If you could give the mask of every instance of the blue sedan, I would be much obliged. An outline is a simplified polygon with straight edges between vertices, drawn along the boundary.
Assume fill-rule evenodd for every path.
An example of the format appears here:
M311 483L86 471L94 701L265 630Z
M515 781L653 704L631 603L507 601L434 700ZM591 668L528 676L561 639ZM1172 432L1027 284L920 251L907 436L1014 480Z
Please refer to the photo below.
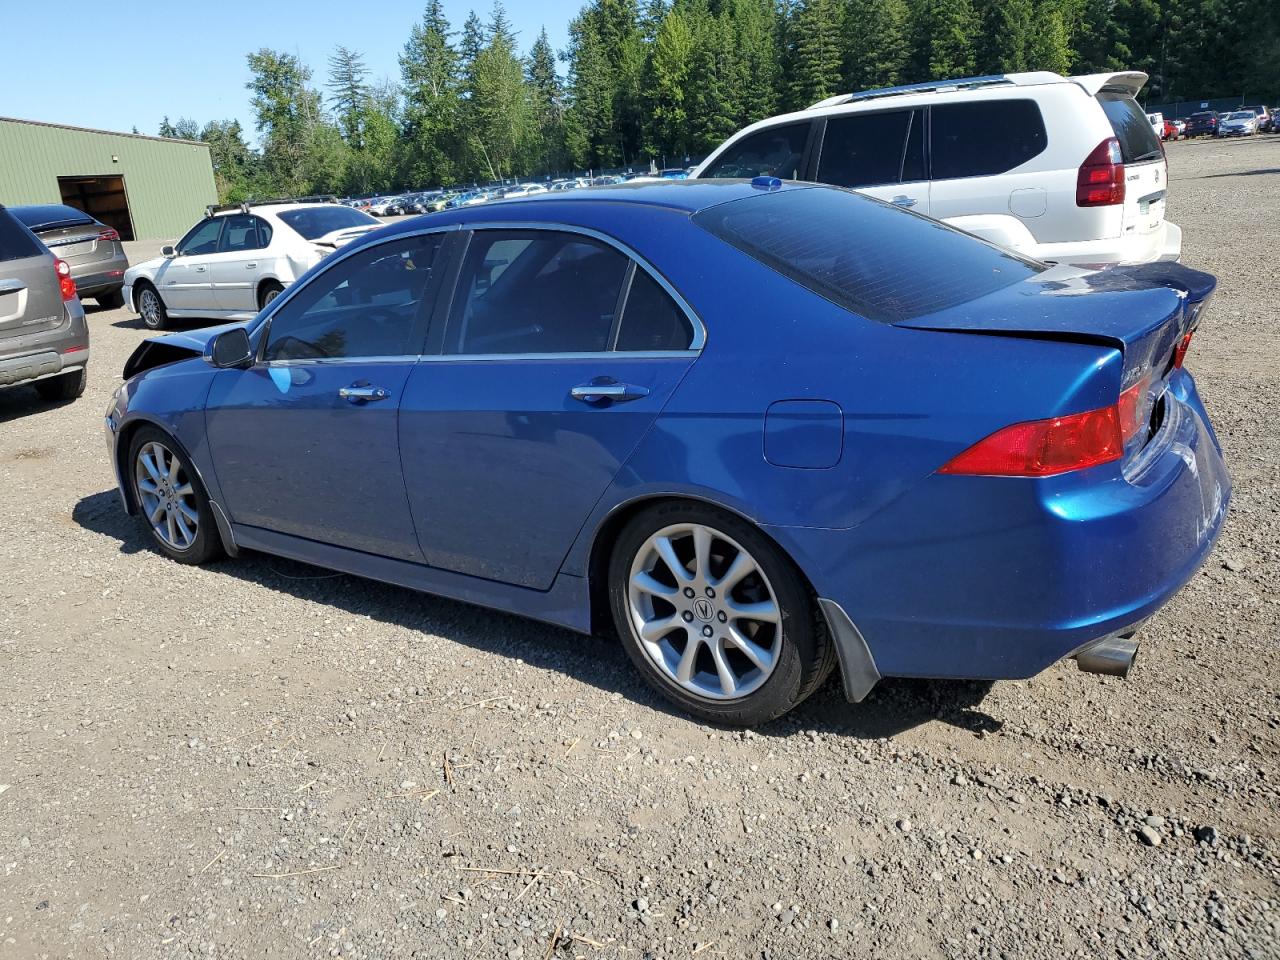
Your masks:
M547 621L584 633L614 628L643 678L687 712L720 723L755 724L783 714L810 695L837 666L849 700L862 700L881 677L1024 678L1070 656L1085 670L1125 675L1137 650L1136 630L1192 576L1213 547L1231 490L1218 443L1184 358L1216 281L1175 263L1093 272L1032 262L931 220L849 191L763 179L749 182L681 181L558 193L430 215L368 234L320 263L249 323L150 338L132 355L105 424L125 510L138 515L159 550L184 563L259 550Z

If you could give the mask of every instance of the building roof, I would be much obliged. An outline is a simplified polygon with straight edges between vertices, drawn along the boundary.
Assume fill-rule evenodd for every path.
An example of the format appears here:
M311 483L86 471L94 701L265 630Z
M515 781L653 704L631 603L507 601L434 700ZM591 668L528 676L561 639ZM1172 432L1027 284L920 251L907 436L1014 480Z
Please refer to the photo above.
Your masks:
M74 126L49 122L10 117L0 116L0 122L4 122L102 135L124 137L178 144L194 145L208 148L209 144L203 141L161 137L129 132L112 131Z

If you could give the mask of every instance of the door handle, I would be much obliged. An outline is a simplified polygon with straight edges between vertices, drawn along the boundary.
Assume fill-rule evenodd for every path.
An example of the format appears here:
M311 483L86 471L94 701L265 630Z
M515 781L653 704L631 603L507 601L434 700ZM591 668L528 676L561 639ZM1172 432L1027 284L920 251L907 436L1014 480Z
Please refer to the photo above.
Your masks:
M206 267L202 265L198 265L194 267L195 272L206 272Z
M609 401L619 403L639 399L649 395L649 390L643 386L621 383L599 377L596 382L573 387L570 392L571 397L586 403L593 404Z
M340 398L345 399L354 404L361 404L385 400L390 396L390 392L384 388L371 386L363 384L354 384L350 386L340 388L338 394Z
M249 270L255 269L259 266L257 262L250 262L246 264L246 269L251 269Z
M918 202L917 198L913 198L906 195L900 195L892 198L891 203L903 207L909 208L915 206Z

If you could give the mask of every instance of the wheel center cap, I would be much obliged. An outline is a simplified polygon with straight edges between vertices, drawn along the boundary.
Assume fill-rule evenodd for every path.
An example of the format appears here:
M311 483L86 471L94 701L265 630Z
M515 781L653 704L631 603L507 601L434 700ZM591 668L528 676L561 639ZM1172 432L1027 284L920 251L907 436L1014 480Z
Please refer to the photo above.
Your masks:
M692 611L699 620L705 622L709 622L714 618L715 612L713 604L708 600L704 598L698 598L693 604Z

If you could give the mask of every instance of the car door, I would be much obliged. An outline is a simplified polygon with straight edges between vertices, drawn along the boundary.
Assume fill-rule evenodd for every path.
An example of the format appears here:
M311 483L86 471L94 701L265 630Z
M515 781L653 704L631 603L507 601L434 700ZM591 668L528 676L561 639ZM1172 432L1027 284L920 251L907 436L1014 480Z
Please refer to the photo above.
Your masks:
M234 214L222 218L224 222L216 253L208 257L214 302L218 310L241 313L256 313L258 309L257 296L257 285L260 272L260 254L270 240L270 227L260 218L251 214Z
M818 151L815 179L819 182L856 189L869 195L924 214L930 214L930 187L925 168L924 145L925 114L922 109L846 113L828 117Z
M468 239L445 328L439 335L438 353L426 356L410 376L401 410L401 451L410 501L425 560L434 567L536 589L549 588L582 524L653 422L694 359L702 338L695 320L657 276L605 240L564 229L529 230L477 229Z
M215 311L217 307L213 299L213 289L210 268L210 257L216 253L224 217L210 217L196 225L176 246L174 255L161 265L156 275L156 285L168 310L191 311Z
M280 302L257 339L258 359L249 369L220 371L214 379L206 405L206 431L222 494L232 522L403 560L422 560L407 500L398 447L398 415L407 379L421 350L423 332L438 281L436 257L442 234L395 238L344 255Z

